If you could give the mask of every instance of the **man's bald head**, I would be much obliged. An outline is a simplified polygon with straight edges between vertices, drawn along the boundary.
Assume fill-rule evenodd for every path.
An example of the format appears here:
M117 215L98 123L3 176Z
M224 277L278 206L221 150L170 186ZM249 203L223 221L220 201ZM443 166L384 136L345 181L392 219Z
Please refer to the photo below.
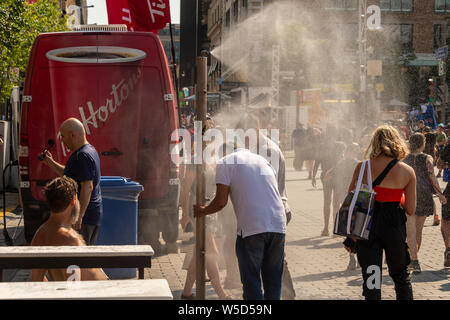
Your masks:
M78 136L84 136L85 138L85 130L83 124L78 119L74 118L69 118L63 122L60 128L60 131L63 130L67 132L72 132Z
M60 127L60 131L62 139L65 145L72 151L76 150L82 146L87 143L85 129L82 123L78 119L74 118L69 118L62 123Z

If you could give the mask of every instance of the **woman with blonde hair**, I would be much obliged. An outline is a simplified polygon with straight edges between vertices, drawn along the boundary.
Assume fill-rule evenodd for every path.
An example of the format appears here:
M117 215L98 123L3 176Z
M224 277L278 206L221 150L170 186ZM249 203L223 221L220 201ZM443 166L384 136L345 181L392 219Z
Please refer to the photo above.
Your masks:
M406 164L399 161L406 157L408 150L405 142L395 128L386 124L377 128L374 132L369 146L366 151L365 156L369 155L369 164L368 169L373 177L377 177L373 182L374 191L376 195L375 204L369 240L360 240L346 241L346 250L356 252L358 260L362 270L363 280L363 294L366 300L381 300L381 283L382 259L384 250L390 275L395 285L396 296L398 300L412 300L413 296L408 267L410 263L410 258L406 241L406 221L405 210L408 215L415 215L416 199L416 177L413 169ZM354 190L362 163L356 166L348 191ZM367 169L363 178L363 183L367 184ZM404 193L404 201L403 208L400 203Z

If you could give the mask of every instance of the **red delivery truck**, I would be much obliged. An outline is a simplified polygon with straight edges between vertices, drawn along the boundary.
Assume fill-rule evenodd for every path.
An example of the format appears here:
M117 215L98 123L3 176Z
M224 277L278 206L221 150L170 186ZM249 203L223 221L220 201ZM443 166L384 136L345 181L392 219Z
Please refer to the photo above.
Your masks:
M160 231L166 243L175 244L178 236L178 209L180 188L179 179L179 167L170 158L171 149L177 147L178 141L171 141L171 135L178 127L178 118L174 91L167 59L158 36L152 33L117 31L77 31L40 34L35 40L30 54L22 101L20 131L19 164L20 196L23 209L26 241L30 242L36 230L48 217L49 213L43 190L46 183L55 177L54 173L37 158L49 144L54 158L65 165L70 154L62 142L59 132L60 125L67 118L74 117L83 122L87 135L87 139L97 150L100 155L102 176L121 176L130 178L145 186L139 198L139 243L150 243L157 252L160 246L159 237Z

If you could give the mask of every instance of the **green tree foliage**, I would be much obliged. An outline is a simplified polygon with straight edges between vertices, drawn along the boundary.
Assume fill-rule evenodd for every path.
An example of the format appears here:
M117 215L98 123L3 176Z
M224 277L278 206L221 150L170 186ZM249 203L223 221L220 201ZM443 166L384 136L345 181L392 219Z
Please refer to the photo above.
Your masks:
M0 102L9 99L12 86L16 85L20 82L24 80L30 51L35 38L38 34L46 32L62 31L66 30L66 19L61 17L61 12L58 0L40 0L33 4L28 4L26 0L1 0L0 5L0 50L1 54L0 63ZM13 69L20 71L17 77L14 73Z

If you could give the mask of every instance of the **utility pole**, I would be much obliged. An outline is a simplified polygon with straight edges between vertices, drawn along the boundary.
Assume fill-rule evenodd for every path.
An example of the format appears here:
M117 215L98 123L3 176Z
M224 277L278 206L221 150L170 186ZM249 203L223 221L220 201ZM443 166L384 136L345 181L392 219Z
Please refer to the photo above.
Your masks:
M278 117L279 96L280 64L280 45L272 45L272 70L271 93L271 100L270 121L276 121Z
M358 42L359 64L359 74L360 78L359 97L359 102L362 113L364 117L364 125L367 121L368 108L367 101L367 0L358 0L358 23L359 27L358 34Z
M447 117L446 112L448 100L448 85L446 80L447 76L447 54L446 56L441 59L440 58L439 67L439 73L441 86L440 84L439 88L443 93L441 97L441 119L439 119L439 122L444 123L445 126L447 123ZM441 45L441 46L445 46L446 44L446 39ZM448 52L448 48L446 45L447 50Z
M197 205L205 206L205 187L204 164L202 157L205 147L205 143L203 140L203 129L206 125L207 92L207 57L202 54L202 56L196 58L197 68L196 99L197 121L201 121L200 136L202 138L196 141L202 145L196 145L196 156L202 160L200 164L196 163L196 182L197 180L196 201ZM195 248L196 273L196 300L205 300L205 217L198 217L196 220L196 244Z

